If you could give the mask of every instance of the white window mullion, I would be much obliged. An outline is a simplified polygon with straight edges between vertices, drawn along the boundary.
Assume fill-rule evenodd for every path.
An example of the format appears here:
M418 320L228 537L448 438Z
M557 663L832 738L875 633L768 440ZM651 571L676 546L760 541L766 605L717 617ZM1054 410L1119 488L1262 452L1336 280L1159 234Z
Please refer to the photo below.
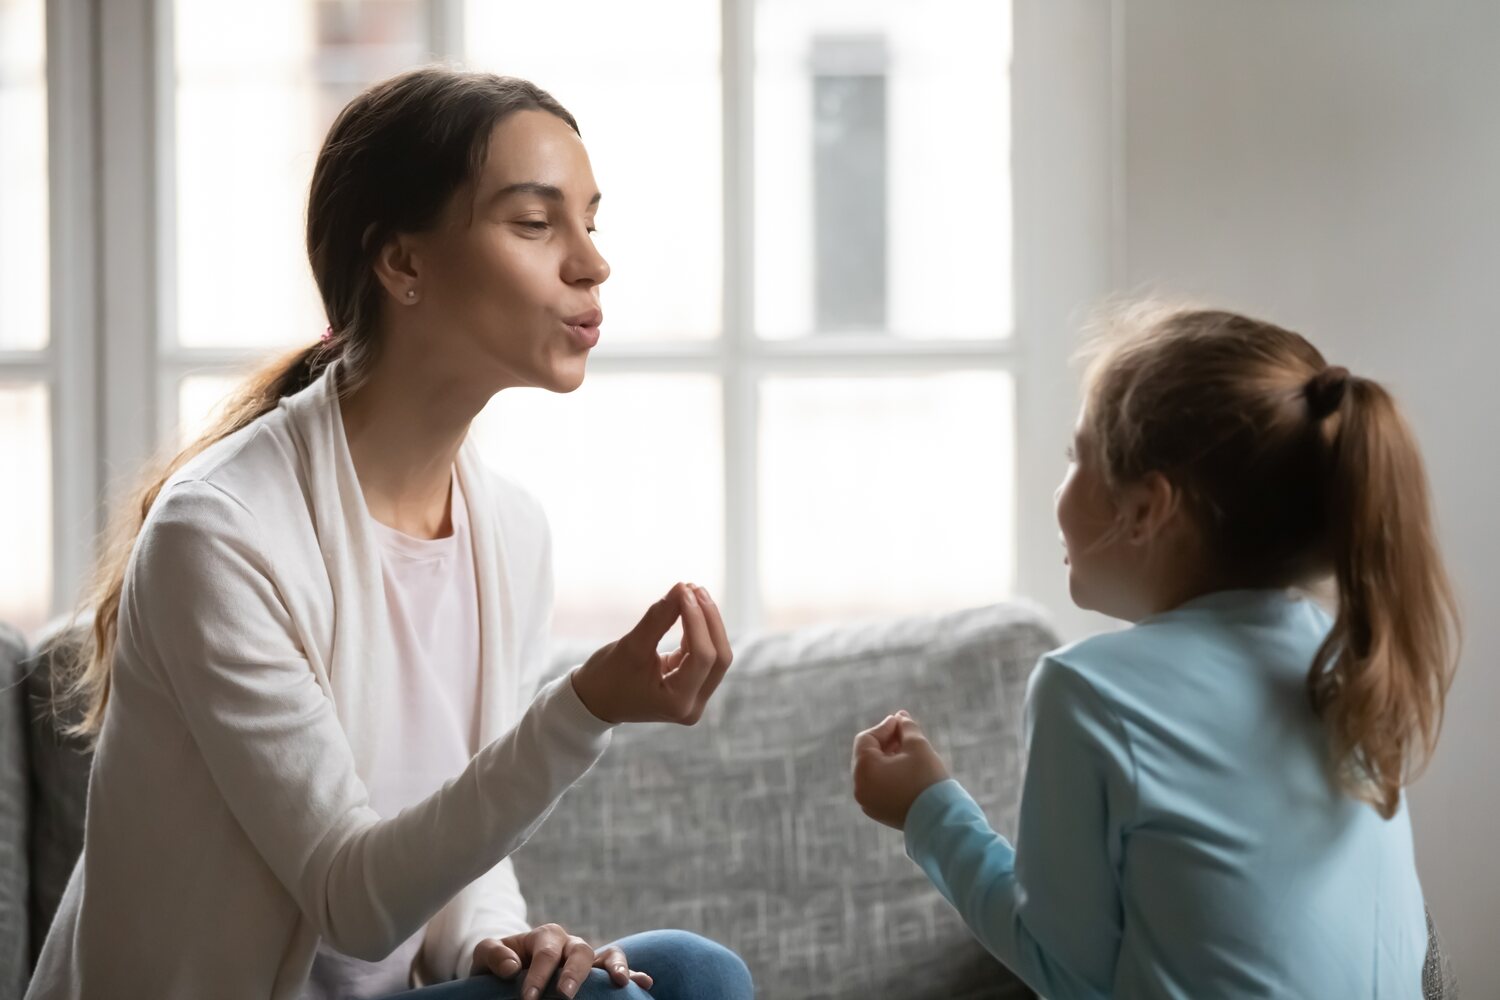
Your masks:
M16 381L32 382L39 381L47 381L52 378L53 364L49 351L0 351L0 379L7 382Z
M466 62L464 55L464 0L429 0L428 27L431 51L436 59L450 64L461 65Z
M153 125L150 137L148 175L154 183L149 236L153 248L152 349L155 376L149 383L151 413L155 431L153 451L176 447L177 399L176 381L162 377L162 361L180 342L178 298L177 193L177 93L175 35L175 0L150 0L153 18L150 31L148 111Z
M762 622L758 543L758 386L748 361L755 341L754 298L754 0L721 0L721 51L723 79L724 327L721 348L726 359L723 390L724 430L726 612L729 626L738 633L756 628Z
M62 0L49 0L46 13L48 111L51 333L47 358L52 433L53 609L58 612L71 608L93 562L96 537L105 524L98 498L103 477L98 444L99 415L96 399L99 376L96 362L99 345L96 167L97 79L94 60L97 6Z
M1017 591L1047 607L1064 638L1097 630L1105 620L1073 608L1058 548L1051 487L1060 479L1078 400L1076 374L1068 367L1083 304L1102 302L1111 290L1112 165L1121 152L1110 147L1121 139L1111 125L1115 5L1081 0L1016 0L1014 11L1013 105L1013 179L1017 340L1026 366L1017 381Z
M101 323L97 359L98 437L104 490L130 484L157 446L157 332L162 313L158 244L160 238L158 208L162 194L158 172L163 148L160 75L170 63L170 51L162 51L163 18L168 6L165 0L116 0L96 7L99 13L99 163L104 164L99 181Z

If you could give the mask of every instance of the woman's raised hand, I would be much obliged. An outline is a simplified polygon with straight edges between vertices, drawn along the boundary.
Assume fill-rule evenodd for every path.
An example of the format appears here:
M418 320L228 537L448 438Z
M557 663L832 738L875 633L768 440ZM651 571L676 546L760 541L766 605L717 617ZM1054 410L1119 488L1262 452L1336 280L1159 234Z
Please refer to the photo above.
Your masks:
M622 638L598 650L571 675L574 689L588 711L605 722L669 722L686 725L696 724L734 658L720 612L705 589L681 582L648 609L639 623ZM658 652L659 642L680 618L683 626L681 647L665 655Z

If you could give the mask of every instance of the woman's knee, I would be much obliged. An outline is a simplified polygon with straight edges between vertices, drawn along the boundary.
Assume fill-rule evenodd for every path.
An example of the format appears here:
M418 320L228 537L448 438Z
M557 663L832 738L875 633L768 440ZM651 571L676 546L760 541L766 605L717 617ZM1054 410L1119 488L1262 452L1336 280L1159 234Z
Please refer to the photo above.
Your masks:
M692 932L672 929L643 932L615 942L625 953L632 969L645 972L656 981L652 995L677 996L677 990L693 990L682 995L720 996L728 1000L753 996L751 975L743 960L733 951L716 942Z
M449 982L389 997L385 1000L520 1000L525 975L518 975L508 980L502 980L488 972L465 979ZM592 969L576 991L573 1000L653 1000L652 996L632 982L623 987L615 987L606 970ZM543 1000L555 1000L563 995L555 991L555 981L543 992Z
M574 1000L652 1000L651 995L633 983L628 983L623 987L616 987L605 969L592 969L574 996ZM543 997L551 997L557 994L547 993Z

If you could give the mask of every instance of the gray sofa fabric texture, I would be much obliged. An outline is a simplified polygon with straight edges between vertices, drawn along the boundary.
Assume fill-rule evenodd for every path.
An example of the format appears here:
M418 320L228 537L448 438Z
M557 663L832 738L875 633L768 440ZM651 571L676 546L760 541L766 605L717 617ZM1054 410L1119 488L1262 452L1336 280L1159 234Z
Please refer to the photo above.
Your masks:
M32 892L31 927L31 958L34 963L82 847L85 805L91 755L85 741L65 736L63 731L81 718L75 707L60 715L53 685L62 683L64 657L74 657L85 632L60 625L41 636L27 665L24 684L29 724L28 737L33 792L30 837Z
M31 965L29 914L30 884L30 804L31 786L23 677L26 646L20 633L0 624L0 998L21 997L28 979Z
M748 963L761 996L776 998L932 997L950 999L1032 995L974 941L955 913L905 855L901 834L864 818L850 795L849 766L854 733L902 707L913 713L1002 832L1014 831L1023 759L1022 712L1026 680L1040 655L1056 643L1037 615L1017 606L996 606L939 616L806 630L752 640L739 649L729 675L697 727L623 727L606 757L576 786L514 860L534 921L555 921L599 942L652 927L677 927L705 934L735 949Z
M514 861L536 922L556 921L600 941L650 927L683 927L734 946L750 963L760 996L786 1000L881 996L954 1000L1031 995L983 952L902 851L900 835L863 818L849 797L847 771L852 734L901 706L915 713L1001 831L1014 831L1023 763L1022 704L1026 680L1038 656L1056 643L1039 616L1020 606L997 606L938 616L813 629L752 639L738 648L732 673L697 728L623 727L606 757L563 801ZM77 634L45 638L28 661L18 635L0 625L0 1000L18 1000L80 848L89 761L85 752L59 735L59 721L47 707L58 649ZM1458 988L1429 919L1430 943L1423 1000L1452 1000ZM576 663L587 649L560 652L557 671Z

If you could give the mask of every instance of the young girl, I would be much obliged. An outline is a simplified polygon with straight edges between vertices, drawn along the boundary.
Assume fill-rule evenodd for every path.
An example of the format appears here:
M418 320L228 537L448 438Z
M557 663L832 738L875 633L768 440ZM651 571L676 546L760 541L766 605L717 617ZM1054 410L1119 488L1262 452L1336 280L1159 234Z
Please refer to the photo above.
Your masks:
M1089 369L1068 472L1056 500L1074 602L1134 623L1134 627L1074 643L1043 658L1028 692L1029 758L1015 847L993 831L908 715L900 711L855 740L855 797L869 816L904 831L908 851L991 952L1050 1000L1091 997L1414 997L1419 995L1427 932L1402 789L1433 749L1454 664L1457 616L1433 538L1423 469L1412 435L1382 386L1332 366L1298 334L1228 312L1139 309L1104 339ZM1334 618L1291 590L1331 574L1338 594Z
M326 334L243 387L220 426L191 446L143 494L100 578L93 649L77 683L97 745L89 788L84 848L39 959L28 997L254 998L365 997L493 972L436 989L448 998L629 997L750 999L746 967L722 947L681 932L646 933L600 950L553 924L532 926L507 856L530 836L562 794L605 752L615 723L649 721L696 722L732 660L721 617L705 590L680 583L649 608L635 629L535 695L546 654L552 582L546 518L528 493L485 470L467 436L470 422L496 392L514 386L575 390L600 331L599 288L610 272L590 236L600 196L573 118L548 94L521 80L428 68L392 79L361 94L336 119L317 159L307 213L307 249L330 325ZM652 461L672 452L672 427L641 445ZM661 657L656 644L680 619L683 648Z

